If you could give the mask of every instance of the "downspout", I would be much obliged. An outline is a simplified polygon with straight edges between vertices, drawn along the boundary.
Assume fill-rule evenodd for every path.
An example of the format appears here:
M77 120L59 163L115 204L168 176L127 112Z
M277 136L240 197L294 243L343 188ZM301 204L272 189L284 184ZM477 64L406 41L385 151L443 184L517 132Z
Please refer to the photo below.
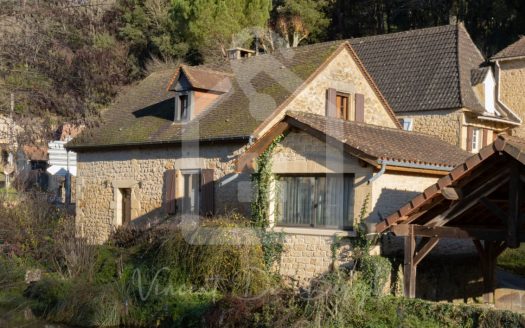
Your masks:
M381 168L379 172L371 177L367 182L367 184L371 184L373 182L378 179L385 173L387 164L386 161L384 161L378 160L378 163L381 164Z

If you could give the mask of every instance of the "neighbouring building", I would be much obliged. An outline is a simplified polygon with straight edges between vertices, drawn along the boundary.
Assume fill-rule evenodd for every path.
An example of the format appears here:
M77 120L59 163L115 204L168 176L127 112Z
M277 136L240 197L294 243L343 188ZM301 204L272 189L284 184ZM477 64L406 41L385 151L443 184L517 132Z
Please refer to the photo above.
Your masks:
M493 70L471 39L463 24L456 24L349 40L379 88L391 106L405 129L431 134L471 152L475 152L494 140L495 136L500 133L509 133L513 129L521 125L521 117L515 114L515 110L524 105L523 101L504 103L499 100ZM519 85L516 79L513 84Z
M525 37L522 36L518 41L512 44L495 55L491 58L496 74L496 84L498 88L497 94L501 103L503 103L513 110L519 117L523 118L525 114ZM523 126L519 126L515 130L517 136L521 137L525 137L525 130Z

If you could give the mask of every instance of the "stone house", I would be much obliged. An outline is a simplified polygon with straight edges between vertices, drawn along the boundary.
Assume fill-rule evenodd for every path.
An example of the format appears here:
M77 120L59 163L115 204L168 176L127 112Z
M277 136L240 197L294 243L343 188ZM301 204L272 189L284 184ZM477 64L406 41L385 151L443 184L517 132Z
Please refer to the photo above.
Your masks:
M525 114L525 37L522 36L519 40L502 50L491 58L490 60L494 68L498 88L497 93L500 102L509 106L521 119ZM521 125L514 129L516 135L520 137L525 137L525 128Z
M79 234L100 243L106 240L114 228L124 224L150 224L176 214L217 214L234 210L249 216L252 190L250 168L255 157L279 134L287 133L273 155L273 171L288 192L279 195L273 190L273 225L287 234L287 249L283 257L283 273L298 278L310 278L327 270L332 259L330 249L335 236L352 234L352 227L362 206L376 222L464 160L468 153L446 142L422 133L403 131L389 103L349 42L339 41L281 50L275 53L244 58L238 49L232 59L219 65L191 67L182 65L176 69L156 72L123 93L105 113L100 127L87 129L66 146L77 153L77 184L76 223Z
M500 133L508 133L521 124L521 117L516 114L518 103L523 106L525 102L512 102L505 103L500 100L499 92L493 70L476 46L469 35L463 24L456 24L349 40L367 69L393 109L405 129L432 134L450 143L469 151L476 152L489 143Z

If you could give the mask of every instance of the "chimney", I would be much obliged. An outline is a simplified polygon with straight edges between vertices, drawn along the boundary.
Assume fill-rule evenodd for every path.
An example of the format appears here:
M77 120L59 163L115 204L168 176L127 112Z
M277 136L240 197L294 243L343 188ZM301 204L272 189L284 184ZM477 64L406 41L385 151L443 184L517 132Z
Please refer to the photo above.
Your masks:
M232 48L227 50L229 60L234 60L242 58L246 58L251 57L256 55L256 52L253 50L237 47L236 48Z

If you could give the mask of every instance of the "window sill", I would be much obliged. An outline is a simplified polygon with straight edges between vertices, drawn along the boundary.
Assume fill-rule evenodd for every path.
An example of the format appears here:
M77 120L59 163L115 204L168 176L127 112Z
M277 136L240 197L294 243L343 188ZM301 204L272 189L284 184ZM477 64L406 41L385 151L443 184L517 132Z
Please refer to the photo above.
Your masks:
M268 229L277 232L281 232L289 234L307 235L322 236L330 236L351 237L355 237L356 235L355 231L350 230L330 229L326 229L294 227L288 227L277 226Z

